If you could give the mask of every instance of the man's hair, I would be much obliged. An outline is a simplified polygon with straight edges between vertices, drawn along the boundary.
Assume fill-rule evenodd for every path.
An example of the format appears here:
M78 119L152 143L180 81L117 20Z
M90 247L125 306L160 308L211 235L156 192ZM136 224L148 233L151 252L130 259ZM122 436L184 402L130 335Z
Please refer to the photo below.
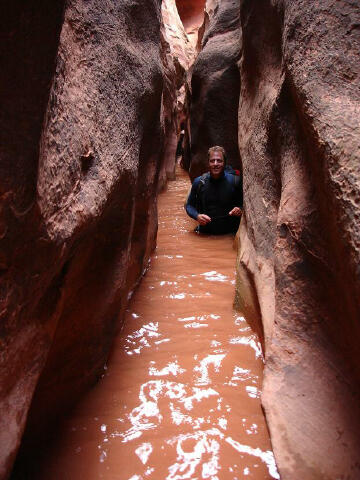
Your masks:
M208 161L210 157L210 154L214 152L218 152L222 153L223 159L224 159L224 163L226 163L226 153L224 148L220 146L213 146L208 149Z

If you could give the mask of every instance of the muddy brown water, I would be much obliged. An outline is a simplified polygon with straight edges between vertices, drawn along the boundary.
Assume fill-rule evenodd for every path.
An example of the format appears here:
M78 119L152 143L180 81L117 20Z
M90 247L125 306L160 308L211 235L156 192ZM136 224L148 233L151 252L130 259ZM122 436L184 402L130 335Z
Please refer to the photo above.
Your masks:
M230 479L279 479L259 399L262 380L263 357L258 339L240 313L233 311L235 253L232 236L204 237L192 232L195 224L184 212L183 204L189 182L186 174L179 170L177 180L168 184L167 191L160 195L158 245L151 260L150 268L130 302L123 330L117 337L105 376L87 395L64 422L46 458L35 477L42 480L109 479L131 480Z

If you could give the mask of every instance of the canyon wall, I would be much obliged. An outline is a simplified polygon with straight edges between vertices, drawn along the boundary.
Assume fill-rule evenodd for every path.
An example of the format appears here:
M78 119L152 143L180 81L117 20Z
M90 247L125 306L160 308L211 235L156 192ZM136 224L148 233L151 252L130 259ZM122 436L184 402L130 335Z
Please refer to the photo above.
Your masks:
M262 399L282 480L305 479L358 479L360 475L360 398L359 394L360 290L360 164L359 159L360 125L360 13L357 2L324 0L311 2L296 0L241 0L241 15L243 54L240 64L241 82L239 117L239 144L244 176L245 214L239 230L240 247L238 265L237 303L249 316L263 338L266 354L265 379Z
M185 30L191 43L192 43L194 47L199 45L199 30L203 24L204 14L204 9L206 0L176 0L177 9Z
M163 79L160 52L160 1L154 0L67 2L21 2L16 0L7 6L1 29L3 67L0 75L2 108L1 115L1 248L1 305L0 478L7 477L15 457L26 422L29 439L39 434L60 411L64 411L78 396L102 374L114 332L121 319L129 294L145 268L156 237L156 196L162 147L160 118Z
M204 31L201 44L201 50L188 76L189 90L191 97L190 115L189 148L185 153L184 164L188 169L192 179L207 170L207 151L210 146L217 145L223 146L227 153L228 163L236 168L240 168L240 160L238 144L238 106L240 90L240 77L237 63L240 59L241 49L240 4L231 0L224 0L215 2L207 0L204 26Z
M164 144L162 163L162 167L160 171L159 188L163 188L167 180L171 180L175 178L175 161L178 141L182 122L187 115L184 111L185 105L185 91L184 86L186 79L186 73L196 56L196 50L190 41L185 31L177 10L175 0L163 0L161 8L162 16L161 39L161 54L164 76L164 86L162 98L162 116Z

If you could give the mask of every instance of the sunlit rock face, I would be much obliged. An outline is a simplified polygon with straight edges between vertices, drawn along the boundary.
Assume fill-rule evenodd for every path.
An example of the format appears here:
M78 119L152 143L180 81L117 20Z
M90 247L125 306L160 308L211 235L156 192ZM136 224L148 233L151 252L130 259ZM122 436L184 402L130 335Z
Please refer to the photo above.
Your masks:
M213 1L207 2L206 15L206 28L202 40L202 48L193 66L189 82L191 83L190 135L189 146L184 163L189 170L192 179L207 170L207 151L210 146L219 145L224 147L227 153L228 163L237 168L241 167L238 144L238 108L240 88L240 77L237 63L240 59L241 47L240 9L239 3L230 0L223 0L215 5Z
M193 45L197 45L198 39L198 31L202 24L204 19L204 11L206 0L176 0L176 5L181 19L188 36Z
M160 190L166 183L167 179L175 179L175 160L177 147L181 126L181 122L184 116L184 108L185 104L184 93L184 85L186 78L186 73L196 56L196 50L189 39L186 33L178 12L176 6L175 0L163 0L161 8L162 17L161 34L161 57L163 66L164 86L162 100L162 116L164 144L160 174L159 186Z
M241 16L243 47L239 120L239 143L244 173L245 213L240 229L238 305L263 327L266 355L263 403L282 480L332 478L360 479L360 400L359 396L360 288L359 264L360 258L360 172L359 151L360 91L359 87L360 41L359 33L360 13L357 2L323 0L314 2L297 1L241 0Z
M163 0L161 8L162 18L162 28L163 34L169 46L169 52L174 63L178 63L185 71L189 69L194 60L196 54L195 49L188 37L177 9L175 0ZM181 83L184 83L184 79L181 77Z
M46 7L35 2L10 2L2 23L2 55L4 66L0 75L2 103L1 130L5 137L1 143L1 261L2 326L0 412L0 477L4 478L10 470L21 438L31 401L32 405L28 425L29 437L39 431L102 374L114 331L121 320L128 296L143 271L155 242L156 228L156 196L159 165L162 76L160 54L160 1L154 0L118 2L114 0L82 2L75 0L67 3L66 9L61 1L50 2Z

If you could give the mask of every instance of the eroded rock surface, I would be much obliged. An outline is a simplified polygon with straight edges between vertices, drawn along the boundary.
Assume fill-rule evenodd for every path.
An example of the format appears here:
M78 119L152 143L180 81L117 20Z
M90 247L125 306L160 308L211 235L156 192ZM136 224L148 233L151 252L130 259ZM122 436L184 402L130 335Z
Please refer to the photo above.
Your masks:
M145 267L156 236L156 197L159 166L162 78L160 54L160 2L156 0L118 2L114 0L82 2L73 0L64 8L63 2L11 2L2 23L2 57L5 63L0 76L2 102L1 131L7 138L1 142L1 337L2 341L0 407L0 478L6 477L12 465L32 402L27 429L30 438L48 425L49 420L62 411L102 374L115 327L121 318L128 296Z
M198 45L198 36L199 30L203 24L204 16L204 11L206 0L176 0L176 4L178 12L184 26L186 32L190 40L194 46Z
M240 5L232 0L223 0L215 5L213 0L206 3L206 28L202 41L202 48L192 68L189 79L191 94L189 149L187 156L184 160L184 165L188 167L192 179L207 170L207 151L210 146L217 145L222 145L226 150L229 163L234 167L240 168L240 159L237 139L238 133L238 108L240 88L240 77L237 63L240 59L241 49Z
M240 228L238 302L254 319L261 318L266 350L266 361L263 400L275 454L282 480L305 479L358 479L360 475L360 399L359 395L360 289L360 164L359 160L360 86L359 72L360 56L360 13L357 2L324 0L312 2L299 1L241 0L241 17L243 44L239 122L239 143L244 173L245 215Z
M162 158L162 167L160 173L159 189L166 185L166 179L175 179L175 163L176 153L181 127L181 122L184 116L185 100L185 89L186 73L196 56L196 50L190 41L187 35L177 10L175 0L163 0L161 9L162 13L161 42L161 54L164 76L164 86L162 100L162 115L164 142L164 146Z

